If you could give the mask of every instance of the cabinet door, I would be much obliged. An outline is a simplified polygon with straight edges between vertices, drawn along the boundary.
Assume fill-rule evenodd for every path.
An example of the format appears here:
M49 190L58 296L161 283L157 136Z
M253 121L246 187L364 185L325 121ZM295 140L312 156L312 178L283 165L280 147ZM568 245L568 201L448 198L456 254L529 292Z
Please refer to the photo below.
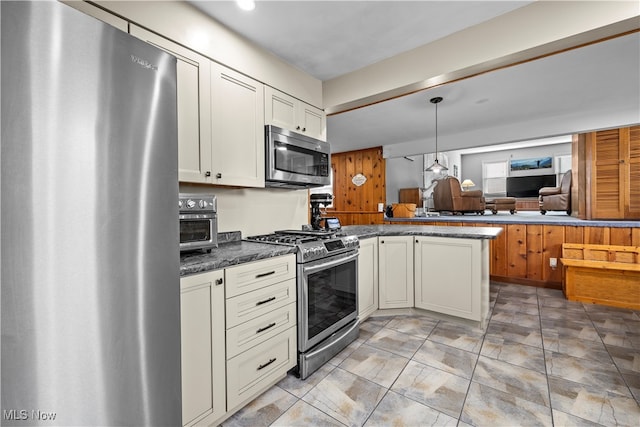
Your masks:
M223 270L181 278L181 335L182 385L182 417L184 425L213 421L224 415L226 410L225 385L226 373L225 358L225 330Z
M210 60L158 35L131 24L130 33L135 36L172 54L177 57L177 92L179 168L179 180L183 182L198 182L202 183L211 182L211 154L210 89Z
M483 262L481 248L482 240L460 239L421 236L415 238L415 306L424 309L477 321L481 321L482 271Z
M381 236L379 239L378 249L379 271L379 308L383 309L388 308L408 308L414 306L414 288L413 265L414 258L413 249L413 238L410 236Z
M640 185L637 184L640 183L640 126L634 126L629 129L629 139L628 162L625 180L626 187L625 192L628 201L625 205L625 218L630 219L640 219Z
M619 128L591 133L591 141L592 163L593 179L591 199L593 214L593 218L610 219L624 218L624 195L623 191L624 175L622 159L624 159L624 148L621 142Z
M216 184L249 187L264 187L265 173L264 147L265 143L264 122L264 86L258 82L216 63L211 63L212 162L212 182Z
M265 86L265 115L266 123L285 129L295 131L299 131L300 125L297 123L296 110L298 106L298 100L286 94L276 90L268 86Z
M98 19L125 32L128 32L128 23L126 20L116 16L104 10L83 1L63 0L61 2L88 15Z
M325 141L326 141L326 116L323 111L300 101L300 111L302 130L301 128L302 133L311 137Z
M265 116L266 124L270 124L321 140L326 141L326 115L322 110L305 103L297 99L268 86L265 86Z
M360 244L358 262L358 305L359 317L361 321L365 319L378 309L378 239L375 237L360 240Z

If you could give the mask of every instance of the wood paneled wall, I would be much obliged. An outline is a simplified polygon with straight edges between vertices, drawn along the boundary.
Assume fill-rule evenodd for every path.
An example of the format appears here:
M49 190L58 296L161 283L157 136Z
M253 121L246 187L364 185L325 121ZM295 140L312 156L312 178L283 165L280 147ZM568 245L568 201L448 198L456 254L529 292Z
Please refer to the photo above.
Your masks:
M552 288L561 289L562 273L560 262L562 243L577 243L640 246L640 227L599 227L529 224L498 224L477 222L473 223L463 222L445 222L444 221L419 223L423 225L497 227L503 230L501 234L490 243L491 254L490 273L492 280ZM549 265L549 258L558 258L558 268L552 269Z
M334 206L332 209L327 209L327 215L339 217L342 225L382 224L383 220L383 213L377 211L378 203L385 203L386 196L385 179L385 160L382 156L382 146L369 149L332 154L331 160L333 172ZM359 173L366 177L366 182L360 186L353 185L352 178Z

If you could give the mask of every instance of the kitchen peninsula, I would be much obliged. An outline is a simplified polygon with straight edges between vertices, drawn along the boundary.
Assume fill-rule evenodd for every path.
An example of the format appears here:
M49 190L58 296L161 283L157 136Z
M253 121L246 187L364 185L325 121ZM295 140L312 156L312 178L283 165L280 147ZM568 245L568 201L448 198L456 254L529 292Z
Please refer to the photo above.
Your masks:
M359 275L359 311L361 320L379 310L417 308L473 321L482 328L486 328L489 316L489 240L495 239L502 229L489 227L465 227L390 225L369 225L365 226L345 226L341 230L348 235L356 235L360 240Z

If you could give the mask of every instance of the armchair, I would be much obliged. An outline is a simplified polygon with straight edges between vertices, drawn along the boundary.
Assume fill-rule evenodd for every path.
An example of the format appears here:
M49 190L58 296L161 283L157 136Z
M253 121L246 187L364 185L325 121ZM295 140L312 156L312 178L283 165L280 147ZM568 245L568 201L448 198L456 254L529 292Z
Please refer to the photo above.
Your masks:
M546 214L547 211L553 211L564 210L569 216L571 213L571 189L572 177L571 170L568 170L563 176L560 187L544 187L539 190L539 208L542 215Z
M455 214L461 214L471 212L483 215L485 211L485 201L481 190L469 191L462 191L460 183L458 179L452 176L448 176L438 180L433 192L434 211L449 211Z

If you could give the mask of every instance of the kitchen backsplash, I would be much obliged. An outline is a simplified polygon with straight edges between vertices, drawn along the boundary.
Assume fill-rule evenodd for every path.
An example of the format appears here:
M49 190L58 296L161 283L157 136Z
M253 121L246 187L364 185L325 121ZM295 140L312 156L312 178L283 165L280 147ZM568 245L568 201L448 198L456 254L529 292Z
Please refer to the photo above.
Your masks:
M218 231L223 232L240 230L243 236L269 233L275 230L288 229L300 229L303 224L307 224L309 219L308 190L304 189L300 190L214 187L184 183L180 183L180 192L199 193L212 193L217 196L218 218Z

